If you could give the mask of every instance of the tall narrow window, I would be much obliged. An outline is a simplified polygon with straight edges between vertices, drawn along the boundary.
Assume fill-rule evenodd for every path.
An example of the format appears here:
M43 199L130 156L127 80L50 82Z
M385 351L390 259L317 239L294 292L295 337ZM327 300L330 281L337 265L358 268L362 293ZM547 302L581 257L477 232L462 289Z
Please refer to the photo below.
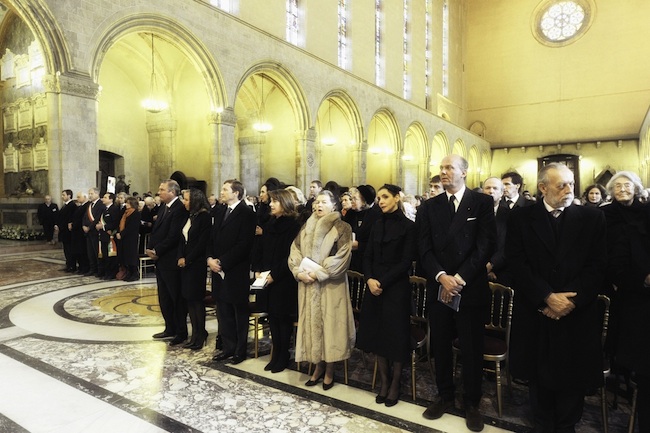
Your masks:
M448 83L449 75L449 11L448 0L443 0L442 29L442 92L443 96L448 97L449 95L449 81Z
M298 7L298 0L286 0L286 15L287 19L286 28L286 40L290 43L294 45L298 45L299 22L298 17L299 10Z
M425 68L424 72L425 86L425 108L430 110L431 106L431 65L432 53L431 49L432 27L431 0L426 0L425 3L425 62L424 64Z
M210 0L210 3L218 8L223 10L226 12L232 12L231 9L230 0Z
M347 8L348 0L338 0L338 66L346 70L347 64Z
M403 98L407 100L411 99L411 56L410 49L411 51L410 36L410 15L409 6L410 0L404 0L403 3Z
M384 73L382 53L382 27L383 21L382 4L382 0L375 0L375 75L376 85L380 86L384 86Z

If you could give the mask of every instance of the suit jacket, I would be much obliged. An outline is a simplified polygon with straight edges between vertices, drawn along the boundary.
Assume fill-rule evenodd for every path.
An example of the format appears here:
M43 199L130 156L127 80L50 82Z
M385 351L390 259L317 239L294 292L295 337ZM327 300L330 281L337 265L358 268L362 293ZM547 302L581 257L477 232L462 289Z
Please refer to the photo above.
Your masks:
M77 208L74 200L70 200L60 211L58 216L57 225L59 228L59 232L58 237L59 241L67 243L67 242L71 242L72 237L70 228L68 228L68 224L72 222L74 214Z
M48 225L55 225L58 219L58 213L59 209L57 203L50 203L49 207L46 203L40 203L37 210L37 215L40 223L45 226Z
M165 209L165 205L161 207L149 238L149 244L147 248L155 250L157 257L156 267L163 267L167 270L171 270L178 269L177 264L177 251L182 229L187 220L188 213L180 199L176 199L171 206Z
M100 222L101 217L106 207L101 201L101 199L98 199L93 207L92 202L88 201L86 211L83 216L82 221L83 226L89 227L88 235L97 237L98 235L96 228L96 224Z
M504 272L506 267L506 263L504 251L505 251L505 243L507 228L507 222L510 211L506 204L499 204L495 215L496 227L496 232L497 236L496 241L496 247L494 252L490 259L490 263L492 263L493 271L499 278L500 273Z
M606 226L603 212L598 209L572 205L568 207L558 219L560 229L556 236L552 226L553 222L541 200L536 205L512 210L509 218L506 239L506 257L509 262L515 296L510 349L511 370L516 377L538 380L550 388L573 387L598 387L602 381L602 350L600 340L601 326L595 302L604 277L606 261ZM559 320L548 319L537 310L544 308L546 297L553 292L578 292L577 296L572 298L577 308Z
M103 229L99 231L100 240L103 242L108 242L111 235L118 229L119 225L119 221L120 215L119 208L116 204L112 204L105 208L101 216L99 221L103 221L104 225Z
M247 303L250 286L251 251L253 246L257 221L254 211L242 200L233 210L225 222L223 219L228 207L222 205L215 216L215 220L212 230L210 241L207 247L207 256L220 260L222 269L225 275L225 280L218 274L212 273L212 286L213 296L218 302L239 303Z
M528 199L524 196L520 194L517 200L512 208L513 209L521 207L525 207L534 205L536 202L533 201ZM501 200L501 204L507 207L511 210L508 206L507 203L507 197L503 196Z
M461 309L465 305L479 305L487 303L489 296L489 289L486 269L486 265L494 251L496 239L496 228L492 197L466 189L464 195L452 219L446 194L441 194L424 202L419 208L416 220L419 232L419 252L427 280L429 302L437 301L437 292L439 285L434 278L441 270L452 276L457 273L465 280L466 284L462 291Z
M201 300L205 297L207 272L206 253L206 248L209 241L212 223L212 218L209 211L197 213L192 219L187 241L183 235L180 235L177 253L177 259L181 258L185 258L185 267L181 268L183 296L188 299L197 300Z

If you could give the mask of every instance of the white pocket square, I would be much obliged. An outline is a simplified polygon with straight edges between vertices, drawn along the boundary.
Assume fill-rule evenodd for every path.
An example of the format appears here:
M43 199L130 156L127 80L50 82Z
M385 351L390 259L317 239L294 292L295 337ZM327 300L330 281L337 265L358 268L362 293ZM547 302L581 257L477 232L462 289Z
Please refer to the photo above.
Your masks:
M473 221L477 219L476 217L471 217L467 218L467 221Z

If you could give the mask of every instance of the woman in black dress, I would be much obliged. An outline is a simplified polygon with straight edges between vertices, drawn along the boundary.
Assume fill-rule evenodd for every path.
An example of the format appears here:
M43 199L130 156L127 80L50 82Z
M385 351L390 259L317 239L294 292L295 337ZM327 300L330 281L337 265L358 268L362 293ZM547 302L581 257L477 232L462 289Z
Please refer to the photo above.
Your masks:
M139 279L138 267L139 263L138 246L141 215L138 209L138 199L129 196L126 200L125 210L119 223L118 231L115 236L118 243L117 247L119 264L126 268L126 273L123 281L135 281Z
M414 257L416 236L413 222L406 217L401 209L400 194L400 187L388 184L381 187L378 192L381 217L373 226L365 254L363 268L367 286L363 301L357 338L357 348L376 354L381 384L380 392L376 398L378 404L384 403L389 407L395 405L399 399L400 380L403 363L408 361L411 349L410 336L411 290L409 282L409 271ZM389 373L389 365L392 361L392 379Z
M274 373L281 372L288 366L290 357L289 352L291 335L297 315L297 283L289 269L287 261L292 243L299 231L301 226L297 220L292 194L285 190L275 190L269 192L269 202L271 218L263 227L263 233L255 248L253 260L253 268L256 278L260 277L261 272L270 271L266 284L266 289L268 296L268 306L269 322L273 347L270 363L266 365L265 370Z
M635 374L638 389L637 404L638 423L640 433L650 431L650 352L648 348L650 344L650 283L650 207L639 200L644 189L640 179L635 173L627 171L619 171L609 181L606 188L612 199L612 203L602 206L607 223L608 255L609 278L618 287L612 298L610 322L612 349L616 364Z
M178 253L178 265L181 269L181 293L186 302L192 328L192 336L190 341L183 346L193 350L202 350L208 335L205 327L206 315L203 300L205 296L207 272L206 255L206 248L210 237L211 221L208 201L203 192L197 189L183 190L183 204L189 212L188 220L182 230L182 235L180 239Z

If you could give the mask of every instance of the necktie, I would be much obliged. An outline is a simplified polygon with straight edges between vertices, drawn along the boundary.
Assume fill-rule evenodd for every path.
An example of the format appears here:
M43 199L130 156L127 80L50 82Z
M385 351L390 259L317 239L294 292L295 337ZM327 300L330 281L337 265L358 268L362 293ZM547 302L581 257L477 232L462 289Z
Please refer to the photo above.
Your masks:
M223 221L226 221L228 217L232 211L233 210L229 207L228 206L224 216Z
M561 215L562 211L561 209L554 209L551 213L554 218L558 218Z
M451 195L449 199L449 206L451 213L452 216L455 215L456 210L455 203L455 196L453 195Z
M508 199L507 201L506 199L507 206L511 209L513 206L513 201Z

